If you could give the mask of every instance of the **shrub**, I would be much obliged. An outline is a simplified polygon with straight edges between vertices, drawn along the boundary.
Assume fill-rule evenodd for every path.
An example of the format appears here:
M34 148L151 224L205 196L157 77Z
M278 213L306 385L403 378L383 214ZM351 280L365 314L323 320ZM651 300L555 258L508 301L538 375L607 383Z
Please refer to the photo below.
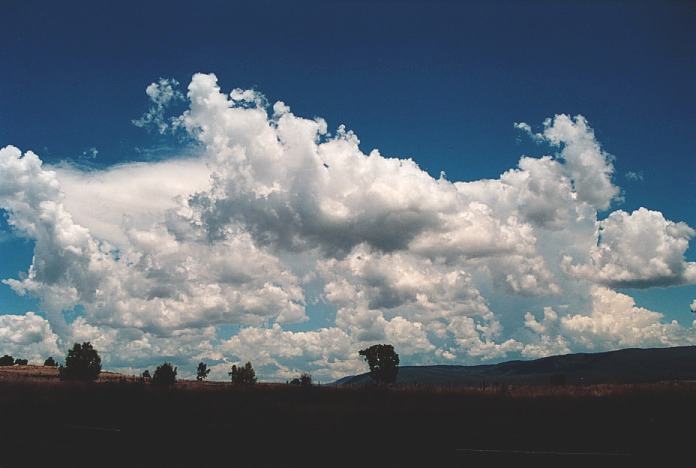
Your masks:
M394 383L398 374L399 356L394 350L393 345L382 344L378 344L359 351L359 355L363 357L368 363L370 370L370 377L378 383L385 384Z
M69 350L65 359L65 366L60 366L59 373L61 380L96 380L101 370L101 359L97 352L93 347L90 342L85 342L81 344L75 343L72 349Z
M231 376L231 380L234 385L243 386L250 386L255 384L257 380L255 374L255 372L250 362L248 362L243 366L238 367L235 365L233 365L230 372L227 374Z
M45 366L55 367L59 365L57 363L52 356L50 357L49 357L45 360L44 365Z
M204 362L200 362L198 365L197 370L197 381L201 381L205 380L208 376L210 372L210 368L209 370Z
M0 366L12 366L14 363L14 358L10 355L5 354L1 357L0 358Z
M166 362L157 367L152 377L152 384L165 386L176 384L177 367L173 367L170 363Z
M28 365L28 361L27 359L23 359L17 358L14 363L16 365L21 365L25 366Z

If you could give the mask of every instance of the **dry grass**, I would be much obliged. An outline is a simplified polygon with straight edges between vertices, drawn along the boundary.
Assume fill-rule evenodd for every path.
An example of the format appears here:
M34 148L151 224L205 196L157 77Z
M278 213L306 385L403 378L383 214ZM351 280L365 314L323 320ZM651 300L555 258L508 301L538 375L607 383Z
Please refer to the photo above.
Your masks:
M34 365L14 365L12 366L0 366L0 381L4 381L9 382L13 381L30 382L59 382L59 378L58 367ZM130 376L108 371L102 371L99 376L98 382L135 382L141 379L135 376Z

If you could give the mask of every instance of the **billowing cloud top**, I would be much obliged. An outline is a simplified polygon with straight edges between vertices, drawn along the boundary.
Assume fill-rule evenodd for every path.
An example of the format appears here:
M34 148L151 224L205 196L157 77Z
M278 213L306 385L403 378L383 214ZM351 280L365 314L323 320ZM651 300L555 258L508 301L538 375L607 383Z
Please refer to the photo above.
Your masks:
M35 241L34 259L25 276L3 280L17 293L39 297L43 315L0 316L0 345L38 358L75 339L94 341L112 368L143 368L165 357L189 364L205 358L222 377L228 363L251 359L266 378L284 379L305 369L326 380L362 369L356 350L375 342L392 342L407 363L470 362L514 356L544 356L552 353L646 345L663 346L696 342L695 328L664 322L660 313L643 309L615 288L680 285L696 282L696 264L684 260L694 230L684 223L669 221L660 212L642 208L634 212L614 211L600 221L597 213L610 209L621 193L613 181L612 157L604 151L584 117L557 115L546 120L538 134L525 122L515 125L552 150L552 155L520 158L518 165L494 180L455 182L431 176L410 159L386 158L376 150L363 154L356 135L342 126L330 134L325 120L299 118L281 101L269 108L263 95L248 89L222 93L213 74L195 74L188 88L189 108L182 115L167 119L164 114L169 103L183 99L173 80L161 80L146 89L154 106L135 124L154 127L159 133L182 129L198 142L198 157L122 165L89 173L72 167L45 167L37 155L8 146L0 150L0 205L17 233ZM83 313L69 323L62 313L78 307ZM304 331L290 331L288 324L306 322ZM229 337L229 325L241 328ZM525 311L515 305L524 297Z

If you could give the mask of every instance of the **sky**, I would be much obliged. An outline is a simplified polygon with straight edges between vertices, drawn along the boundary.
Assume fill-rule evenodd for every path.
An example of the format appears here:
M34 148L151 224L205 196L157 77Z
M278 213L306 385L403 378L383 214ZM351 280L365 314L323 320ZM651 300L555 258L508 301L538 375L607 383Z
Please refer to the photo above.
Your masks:
M199 361L210 363L214 378L225 379L232 363L252 361L262 379L284 381L308 370L321 382L366 370L356 351L373 343L393 342L403 364L474 364L581 351L696 344L695 190L696 6L691 2L412 2L408 1L242 2L35 2L6 2L0 42L0 351L41 363L49 354L61 358L73 341L93 341L109 369L139 373L168 359L178 365L182 376L192 376Z

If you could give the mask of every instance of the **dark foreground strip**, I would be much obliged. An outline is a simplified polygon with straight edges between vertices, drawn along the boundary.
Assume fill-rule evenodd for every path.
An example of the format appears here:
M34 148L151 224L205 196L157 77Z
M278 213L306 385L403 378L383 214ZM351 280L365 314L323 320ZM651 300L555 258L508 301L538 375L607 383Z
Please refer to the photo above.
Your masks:
M120 432L121 430L120 428L100 427L91 426L73 425L64 425L64 429L81 430L88 431L111 432Z
M459 448L454 450L459 453L478 454L491 454L533 456L574 456L607 457L611 456L622 457L631 456L632 454L628 453L606 452L579 452L557 451L546 451L524 450L492 449L475 449Z

